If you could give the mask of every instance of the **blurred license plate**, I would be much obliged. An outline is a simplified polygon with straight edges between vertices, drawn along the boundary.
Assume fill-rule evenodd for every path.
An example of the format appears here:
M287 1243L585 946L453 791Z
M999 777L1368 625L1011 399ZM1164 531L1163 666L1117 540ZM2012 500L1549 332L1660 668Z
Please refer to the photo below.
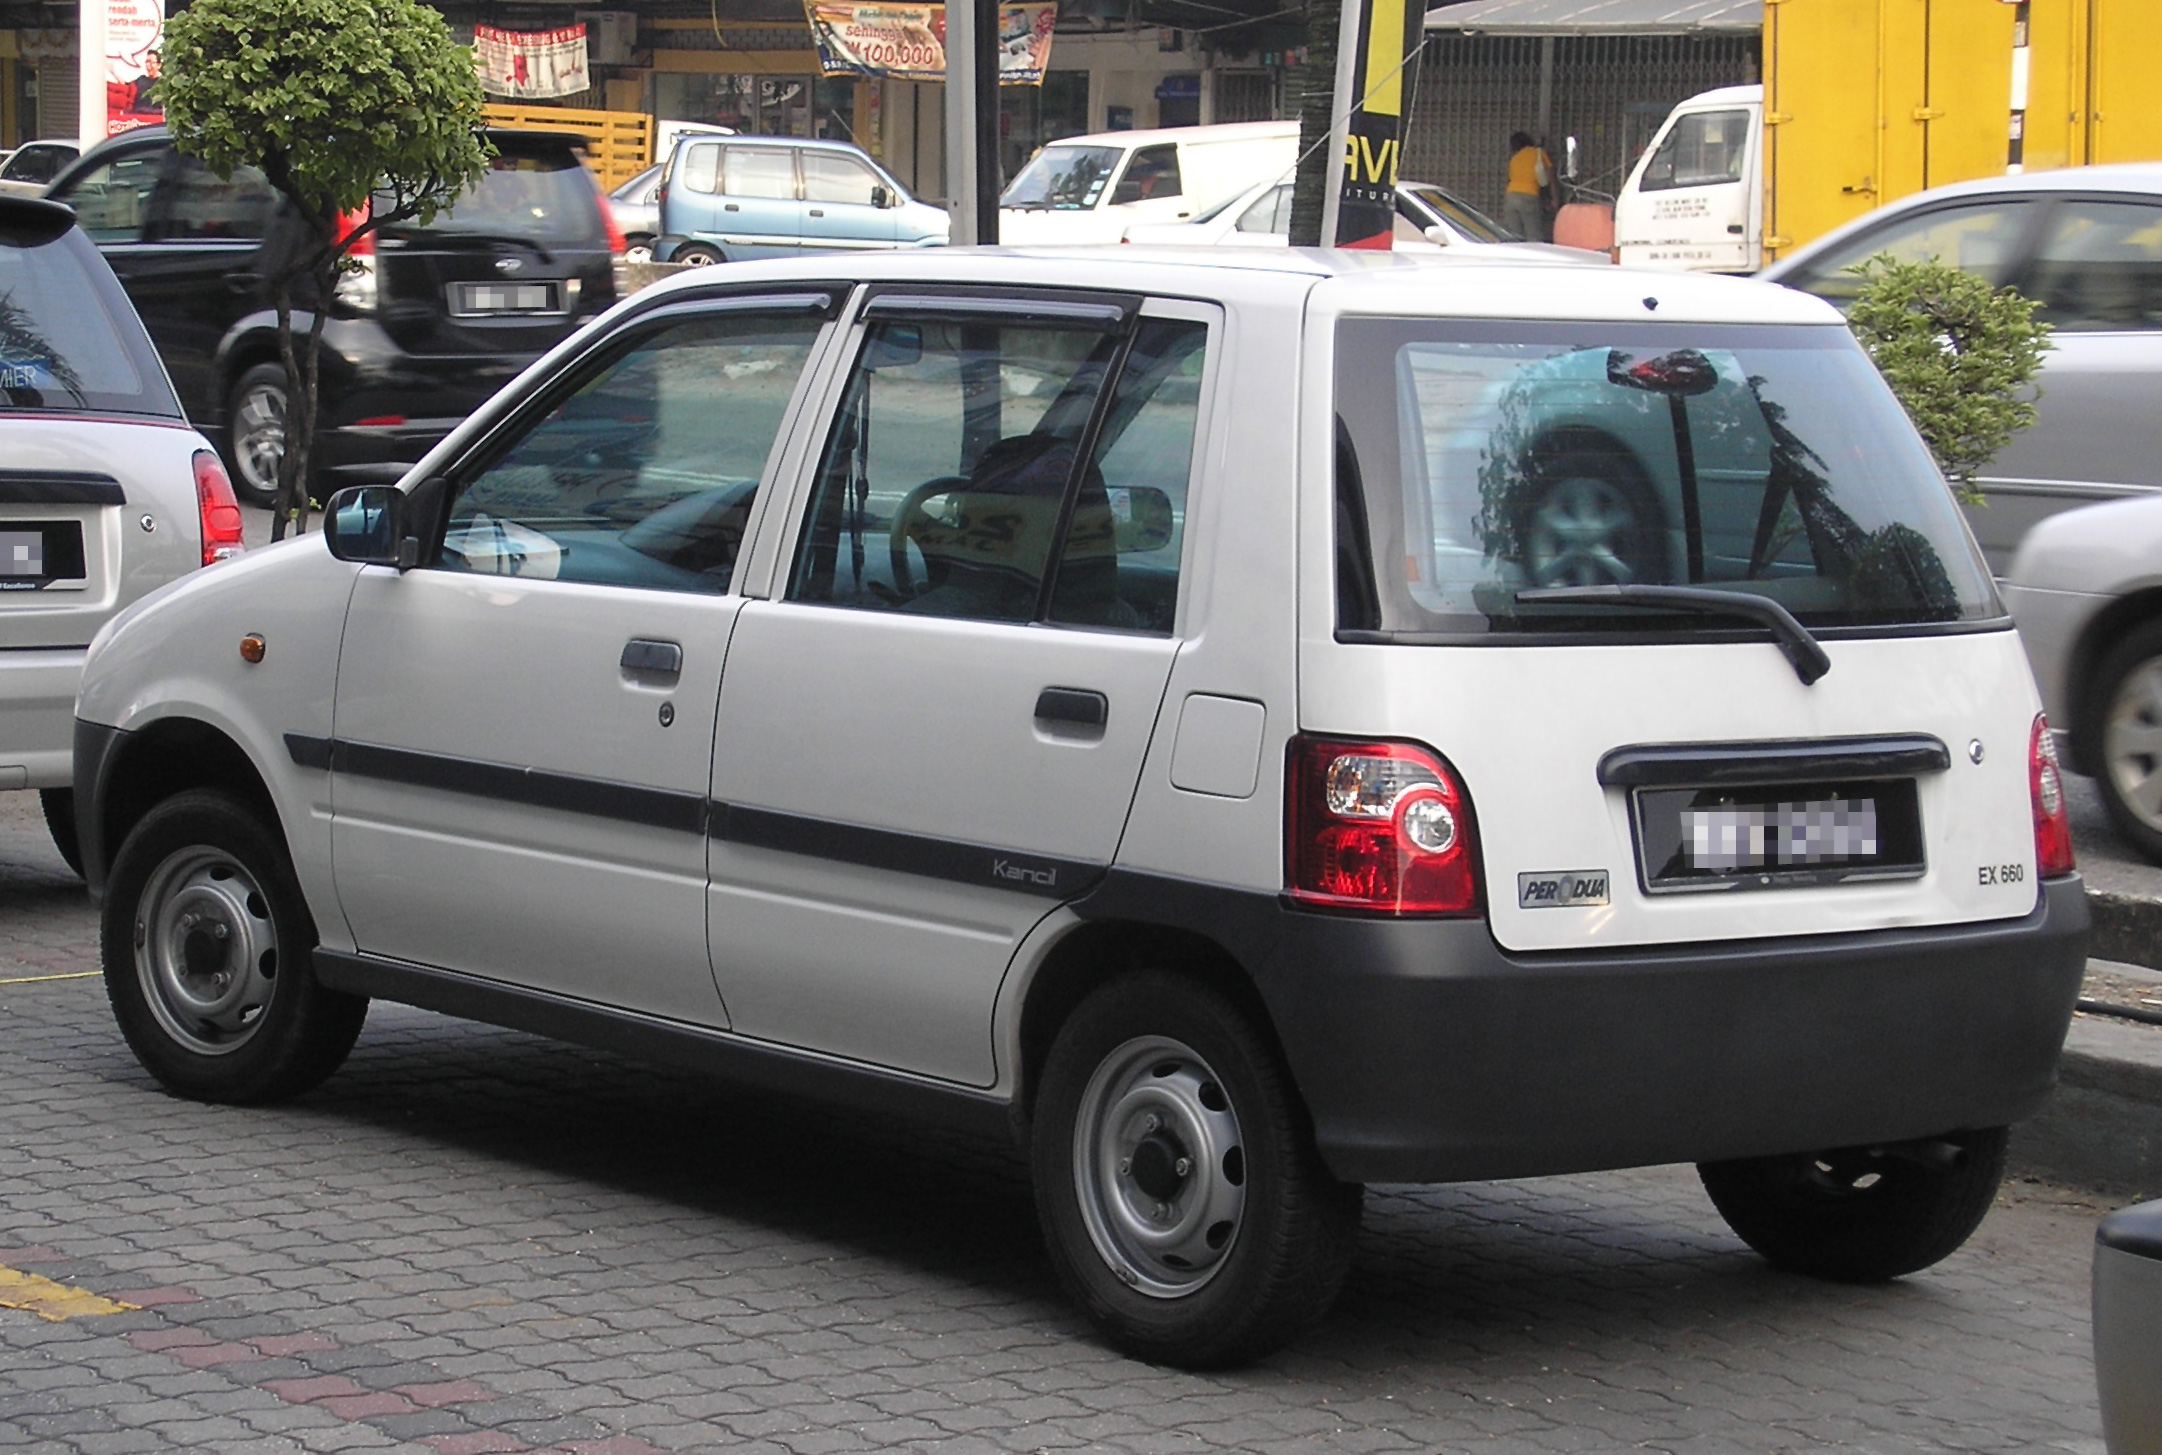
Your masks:
M455 285L454 308L460 315L557 312L556 285L551 282L520 282L516 283L463 283Z
M1912 778L1855 782L1709 789L1665 788L1636 790L1634 805L1641 875L1647 893L1774 888L1920 876L1926 867L1916 790Z
M12 524L0 531L0 591L39 590L57 581L80 584L85 576L81 524L73 521Z

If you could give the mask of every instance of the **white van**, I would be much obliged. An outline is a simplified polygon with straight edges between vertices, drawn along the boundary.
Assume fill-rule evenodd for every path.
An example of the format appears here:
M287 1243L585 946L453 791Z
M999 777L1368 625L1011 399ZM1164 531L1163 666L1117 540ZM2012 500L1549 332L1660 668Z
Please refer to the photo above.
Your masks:
M1753 271L1760 265L1764 192L1762 181L1763 87L1754 85L1716 89L1690 98L1677 106L1631 173L1614 206L1615 260L1626 266L1736 273Z
M1273 121L1105 133L1066 138L1043 147L1010 184L1000 199L999 240L1005 244L1119 243L1129 226L1187 222L1213 205L1257 185L1290 174L1296 162L1299 127L1297 121Z

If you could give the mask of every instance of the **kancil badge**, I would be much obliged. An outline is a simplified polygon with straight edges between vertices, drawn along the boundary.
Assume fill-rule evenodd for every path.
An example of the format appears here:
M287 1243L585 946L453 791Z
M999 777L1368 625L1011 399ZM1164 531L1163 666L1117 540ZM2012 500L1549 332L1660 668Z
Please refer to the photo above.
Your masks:
M1408 109L1414 52L1421 37L1425 5L1406 5L1403 0L1346 0L1343 45L1352 52L1350 66L1340 64L1336 124L1344 138L1343 169L1335 200L1333 242L1340 247L1385 250L1392 246L1395 217L1394 187L1398 176L1404 115Z

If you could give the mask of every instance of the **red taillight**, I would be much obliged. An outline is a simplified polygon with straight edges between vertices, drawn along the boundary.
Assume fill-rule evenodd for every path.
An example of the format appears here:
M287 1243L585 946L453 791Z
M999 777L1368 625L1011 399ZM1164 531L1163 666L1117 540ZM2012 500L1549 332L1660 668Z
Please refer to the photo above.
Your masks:
M1468 795L1452 770L1432 751L1412 743L1327 740L1300 737L1291 743L1286 813L1288 894L1302 905L1400 915L1471 917L1482 913L1474 824Z
M383 415L364 418L354 421L354 428L372 427L393 427L405 425L408 417L401 415Z
M2046 716L2036 716L2030 741L2030 789L2039 878L2045 879L2067 875L2076 868L2062 770Z
M353 236L371 217L371 208L369 204L364 204L359 210L340 214L337 223L336 240L342 243L350 241L346 251L349 257L372 257L374 253L375 233L371 231L358 237Z
M613 209L609 199L596 184L594 188L594 196L599 209L611 254L619 255L626 251L628 244L614 216Z
M213 452L199 449L193 456L193 471L198 501L202 548L202 564L207 566L230 558L244 551L242 514L223 464Z

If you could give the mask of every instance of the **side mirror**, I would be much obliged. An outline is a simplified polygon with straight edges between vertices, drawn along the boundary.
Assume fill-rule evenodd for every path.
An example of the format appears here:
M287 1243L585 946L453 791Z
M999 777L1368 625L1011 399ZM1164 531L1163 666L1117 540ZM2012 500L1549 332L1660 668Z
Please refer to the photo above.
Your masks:
M1613 384L1675 398L1703 395L1718 387L1719 379L1716 367L1702 352L1692 349L1683 349L1639 361L1622 349L1609 350L1606 369L1608 381Z
M1448 229L1439 224L1431 224L1424 228L1422 234L1426 241L1435 245L1445 247L1450 246L1454 239Z
M1566 180L1575 181L1579 174L1579 140L1572 134L1565 139L1563 175Z
M1121 554L1155 551L1167 546L1174 536L1175 520L1170 498L1161 488L1135 486L1109 492L1115 526L1115 550Z
M417 485L409 495L390 485L369 485L344 488L332 495L324 513L323 536L333 558L364 564L386 565L403 571L417 566L424 546L423 539L448 482L433 476Z
M886 187L882 185L874 185L870 195L871 205L880 209L887 209L896 205L892 192Z

